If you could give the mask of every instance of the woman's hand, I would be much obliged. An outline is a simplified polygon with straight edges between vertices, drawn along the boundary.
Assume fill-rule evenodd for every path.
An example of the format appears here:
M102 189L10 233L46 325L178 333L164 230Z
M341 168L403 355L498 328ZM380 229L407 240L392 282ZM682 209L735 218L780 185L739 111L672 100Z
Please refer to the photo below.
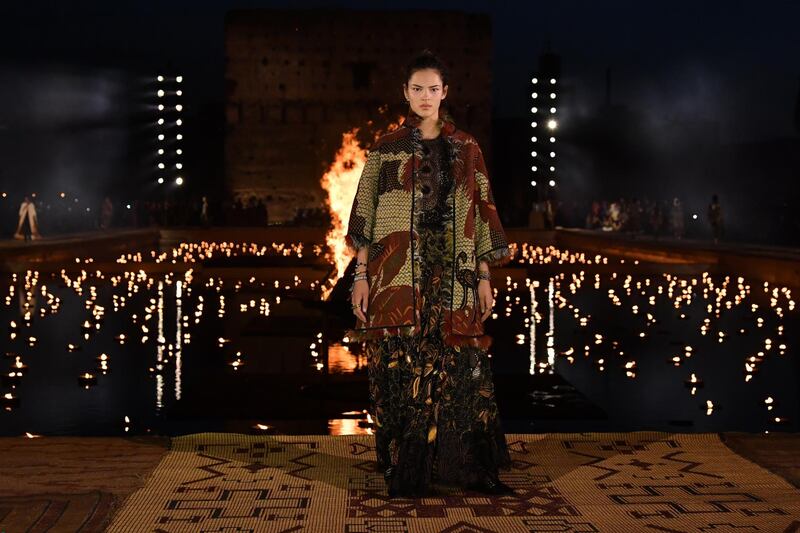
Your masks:
M351 304L358 307L353 307L353 311L360 320L366 323L365 313L368 305L369 287L367 280L360 279L354 282L353 289L351 296L352 299Z
M484 321L491 313L494 300L491 285L489 280L482 280L484 279L478 281L478 293L481 315L481 321Z

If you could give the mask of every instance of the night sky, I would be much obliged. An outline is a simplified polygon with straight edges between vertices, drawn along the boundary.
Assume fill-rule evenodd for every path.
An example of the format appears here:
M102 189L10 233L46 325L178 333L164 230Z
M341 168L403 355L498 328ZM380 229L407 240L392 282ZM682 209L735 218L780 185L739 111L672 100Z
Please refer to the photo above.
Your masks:
M492 13L494 29L494 104L496 117L520 116L526 114L528 80L546 39L550 39L554 51L562 57L564 75L578 80L587 107L605 99L605 67L613 68L613 101L645 109L656 121L680 115L710 116L724 124L724 138L739 141L792 134L792 119L800 81L800 3L791 1L638 2L634 1L485 2L468 1L406 2L231 2L227 1L117 2L3 2L1 22L4 64L39 61L144 69L168 59L186 68L187 79L193 80L198 99L221 100L223 61L223 17L227 9L256 8L429 9L447 9Z

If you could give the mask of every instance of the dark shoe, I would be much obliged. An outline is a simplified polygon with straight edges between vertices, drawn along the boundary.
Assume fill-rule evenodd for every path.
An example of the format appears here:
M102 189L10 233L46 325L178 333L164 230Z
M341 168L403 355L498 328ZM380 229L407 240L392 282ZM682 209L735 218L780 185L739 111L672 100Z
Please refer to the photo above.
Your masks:
M392 465L384 471L384 476L387 486L387 493L390 498L399 497L427 497L440 495L440 492L434 487L429 485L422 488L418 491L411 491L396 487L393 481L396 471L396 465Z
M514 490L510 487L502 482L495 476L485 474L475 483L471 484L467 487L468 489L487 494L497 495L510 494L514 494Z
M396 470L396 465L392 465L385 469L385 470L383 474L385 480L387 484L390 484Z
M383 474L387 487L389 497L395 497L398 495L396 490L393 485L392 481L396 470L396 466L392 465L385 470Z
M415 494L396 486L394 479L396 473L397 467L396 465L392 465L384 471L384 477L387 487L387 493L390 498L399 497L414 497Z

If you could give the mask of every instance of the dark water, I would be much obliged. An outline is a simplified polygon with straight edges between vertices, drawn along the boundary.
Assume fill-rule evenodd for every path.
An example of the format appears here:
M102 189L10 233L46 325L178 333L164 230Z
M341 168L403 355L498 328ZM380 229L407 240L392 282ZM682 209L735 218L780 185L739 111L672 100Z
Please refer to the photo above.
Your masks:
M345 305L323 304L315 283L326 271L300 270L308 261L281 259L258 258L249 264L241 257L186 276L182 269L156 268L149 274L111 280L123 272L124 265L87 265L85 279L68 287L60 273L40 273L34 286L24 272L2 277L3 368L10 371L17 357L29 368L18 381L4 374L1 392L0 435L73 435L176 434L205 431L300 433L368 433L366 366L358 346L343 344L342 329L352 325ZM765 292L763 284L755 281L737 303L737 279L733 274L722 291L724 278L692 274L669 278L661 272L628 274L621 268L568 266L518 264L510 271L511 281L496 275L495 318L488 321L488 330L495 340L491 351L501 417L508 432L650 430L672 431L797 431L799 366L797 361L798 319L786 292ZM97 378L88 389L78 378L87 371ZM694 391L684 383L693 374L704 383ZM760 351L764 354L748 373L745 364ZM107 355L107 370L104 374L97 357ZM708 318L706 335L699 330ZM322 362L328 349L328 368ZM74 281L80 272L67 274Z

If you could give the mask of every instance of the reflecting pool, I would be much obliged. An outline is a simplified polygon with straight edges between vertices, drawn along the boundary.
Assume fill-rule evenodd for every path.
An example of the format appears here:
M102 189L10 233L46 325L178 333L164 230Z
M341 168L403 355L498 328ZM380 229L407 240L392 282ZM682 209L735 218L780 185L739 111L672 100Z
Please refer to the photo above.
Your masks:
M96 263L90 256L60 267L2 274L3 371L0 392L0 435L68 435L179 434L202 431L233 431L251 433L370 433L366 363L360 347L342 335L353 320L320 247L301 244L185 243L157 252L125 254L112 263ZM501 419L507 432L664 430L669 431L797 431L799 366L797 362L798 318L791 289L682 266L679 272L655 265L515 242L513 263L493 271L494 313L486 328L495 341L490 350Z

